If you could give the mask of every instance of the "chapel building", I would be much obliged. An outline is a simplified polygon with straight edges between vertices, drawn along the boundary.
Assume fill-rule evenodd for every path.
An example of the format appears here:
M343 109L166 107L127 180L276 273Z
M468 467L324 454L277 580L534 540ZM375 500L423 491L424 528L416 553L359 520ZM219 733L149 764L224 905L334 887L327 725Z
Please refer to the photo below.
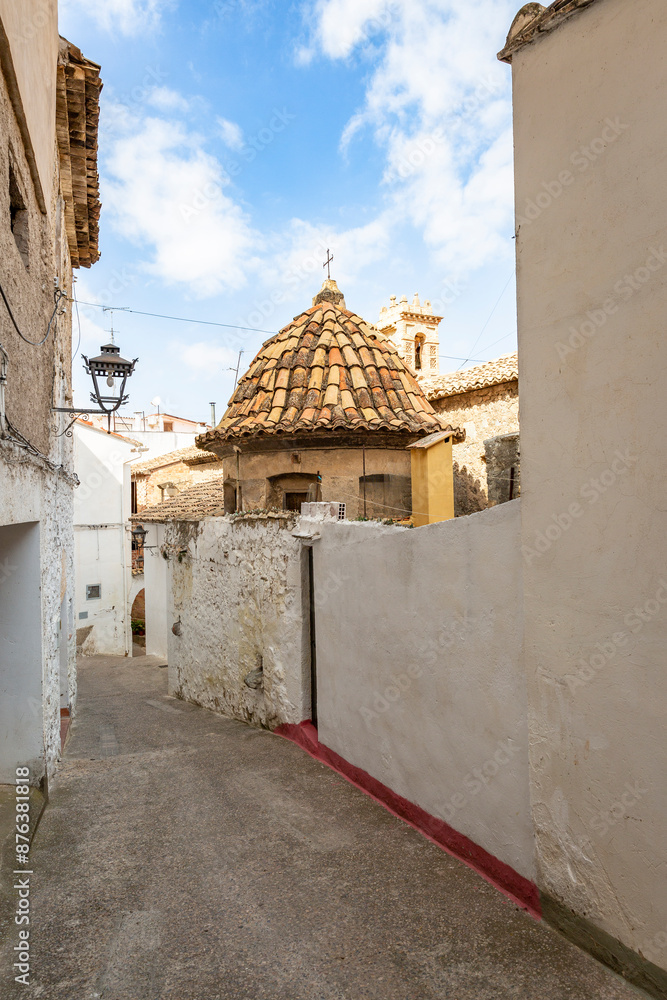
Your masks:
M223 460L225 511L269 509L300 509L301 503L310 500L345 502L347 517L408 518L412 512L411 459L407 446L445 427L426 397L413 372L403 360L394 341L349 310L335 281L327 278L310 307L265 343L241 379L218 426L197 438L197 444Z

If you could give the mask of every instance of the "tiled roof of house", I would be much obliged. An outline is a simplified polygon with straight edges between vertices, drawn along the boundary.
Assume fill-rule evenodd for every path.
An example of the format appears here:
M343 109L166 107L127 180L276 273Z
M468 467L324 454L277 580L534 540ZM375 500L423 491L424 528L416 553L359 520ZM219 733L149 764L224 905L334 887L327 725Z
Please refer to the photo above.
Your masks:
M56 127L60 166L61 184L64 201L64 219L72 267L89 267L99 259L99 224L100 210L98 164L97 158L100 92L102 88L99 65L85 58L79 49L61 37L57 70Z
M428 400L436 400L499 384L518 380L518 355L514 353L502 356L495 360L475 367L451 373L434 376L425 376L419 381Z
M199 520L205 517L224 513L224 485L221 477L212 480L200 483L185 490L175 497L169 498L156 505L145 509L132 516L131 520L138 523L149 522L155 522L159 523L175 520Z
M540 3L533 2L524 5L516 16L511 26L505 46L498 56L500 60L510 63L514 52L538 38L542 34L557 28L564 20L589 6L597 0L556 0L546 8Z
M219 461L218 457L193 445L149 459L132 466L132 475L148 475L157 469L181 463L191 466Z
M402 360L392 342L357 315L347 309L334 281L325 281L323 289L315 298L312 306L264 344L238 385L222 420L216 428L197 438L201 447L240 437L314 431L393 431L424 435L441 429L441 424L412 372Z

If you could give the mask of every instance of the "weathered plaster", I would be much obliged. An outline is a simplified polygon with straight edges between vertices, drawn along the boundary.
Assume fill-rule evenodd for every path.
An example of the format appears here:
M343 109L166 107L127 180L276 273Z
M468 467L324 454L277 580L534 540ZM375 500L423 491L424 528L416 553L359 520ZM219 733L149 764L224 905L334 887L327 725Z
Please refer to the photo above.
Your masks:
M273 727L285 722L300 722L310 708L304 704L304 672L308 670L309 652L303 609L302 543L284 526L294 519L250 518L211 518L199 523L168 525L162 549L169 563L171 623L180 622L180 635L169 632L169 689L180 697L257 725ZM263 669L263 685L256 690L245 685L244 679L261 665Z
M0 442L0 525L40 522L41 602L41 640L42 674L41 705L36 698L31 712L42 729L44 758L27 762L35 779L41 778L44 773L51 774L60 755L60 672L59 627L63 597L66 601L63 629L68 648L67 702L73 712L76 701L76 672L73 597L73 486L60 475L46 471L27 458L24 452L7 442ZM12 691L12 680L8 678L6 691ZM11 586L11 575L3 585ZM0 564L4 560L0 550Z

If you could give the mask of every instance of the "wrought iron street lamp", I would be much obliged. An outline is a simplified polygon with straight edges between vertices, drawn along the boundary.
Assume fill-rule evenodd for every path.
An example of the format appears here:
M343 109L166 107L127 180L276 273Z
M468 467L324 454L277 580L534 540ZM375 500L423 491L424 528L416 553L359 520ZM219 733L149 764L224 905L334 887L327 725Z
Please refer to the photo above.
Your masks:
M120 356L120 349L112 342L101 347L101 355L90 360L83 354L86 372L92 376L94 391L91 395L91 401L97 402L103 412L110 414L116 412L120 406L128 400L129 396L125 394L126 379L132 375L137 359L130 362ZM113 390L116 378L120 380L118 395L102 395L98 382L98 378L106 378L106 385Z
M63 433L71 437L71 427L79 417L87 414L108 415L108 433L111 433L111 417L130 397L125 392L127 380L133 373L137 359L129 361L120 356L120 350L115 344L112 337L111 342L101 347L99 356L89 359L82 354L86 373L92 376L94 391L90 394L91 401L98 404L99 409L88 409L53 407L53 411L73 414L73 419ZM100 379L105 379L107 386L112 392L105 395L100 383ZM117 395L113 390L118 386Z
M147 537L148 531L141 524L137 524L132 527L131 535L132 533L132 540L137 548L144 546L146 535Z

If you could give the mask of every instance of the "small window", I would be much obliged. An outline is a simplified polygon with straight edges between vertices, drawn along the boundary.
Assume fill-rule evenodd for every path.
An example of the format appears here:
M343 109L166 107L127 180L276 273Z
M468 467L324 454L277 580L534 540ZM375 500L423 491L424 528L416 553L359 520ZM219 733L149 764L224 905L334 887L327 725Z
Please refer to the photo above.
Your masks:
M15 243L27 270L29 264L28 243L29 232L28 227L28 214L15 172L10 162L9 169L10 224Z
M422 370L422 352L423 342L418 339L415 342L415 370Z
M173 432L173 421L164 421L163 424L163 428L164 432Z
M131 483L131 513L134 514L138 512L137 493L137 484L134 479Z
M286 492L284 495L284 509L286 510L300 512L302 503L308 502L308 492Z
M101 583L96 585L86 585L86 599L89 600L101 599Z

